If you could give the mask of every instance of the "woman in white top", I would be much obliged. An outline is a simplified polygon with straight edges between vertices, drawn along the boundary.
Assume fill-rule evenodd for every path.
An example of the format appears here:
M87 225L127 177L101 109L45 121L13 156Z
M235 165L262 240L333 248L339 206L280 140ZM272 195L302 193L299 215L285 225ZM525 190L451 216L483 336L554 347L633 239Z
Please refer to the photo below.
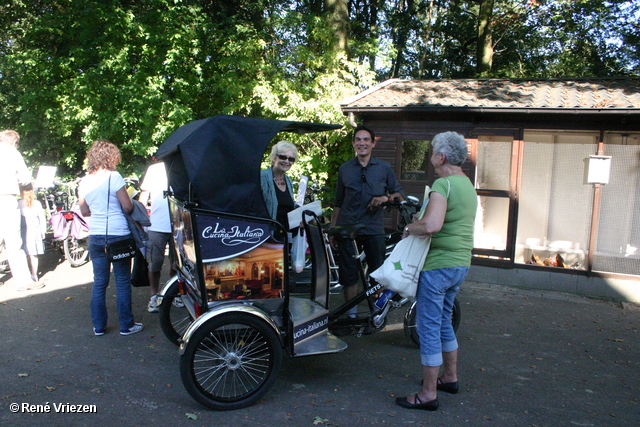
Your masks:
M109 283L111 264L105 253L105 244L127 239L131 237L124 212L129 213L133 210L133 204L127 193L124 180L115 169L122 159L117 146L105 140L95 141L87 153L88 173L81 181L79 187L79 204L82 215L89 218L89 251L93 267L94 281L91 302L91 312L94 334L99 336L105 333L108 318L105 297L107 287ZM129 259L112 263L116 287L117 305L121 335L128 335L141 331L144 325L135 322L131 308L131 263Z

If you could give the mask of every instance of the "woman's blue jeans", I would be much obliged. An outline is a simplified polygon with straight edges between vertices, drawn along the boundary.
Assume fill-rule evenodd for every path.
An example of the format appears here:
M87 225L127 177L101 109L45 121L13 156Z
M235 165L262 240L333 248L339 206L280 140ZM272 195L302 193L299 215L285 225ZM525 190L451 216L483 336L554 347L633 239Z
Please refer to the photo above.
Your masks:
M108 316L106 304L106 291L109 283L111 266L113 265L113 269L116 287L116 300L120 327L120 331L126 331L135 325L132 310L131 269L131 259L111 263L108 259L105 252L105 235L89 235L89 251L93 267L94 281L91 300L91 315L94 328L104 330L107 324ZM108 235L108 243L129 239L132 235L120 236L114 236Z
M451 321L453 306L456 295L469 270L469 267L452 267L421 272L417 290L417 326L420 339L420 349L422 365L427 366L440 366L443 362L442 352L450 352L457 349L458 345Z

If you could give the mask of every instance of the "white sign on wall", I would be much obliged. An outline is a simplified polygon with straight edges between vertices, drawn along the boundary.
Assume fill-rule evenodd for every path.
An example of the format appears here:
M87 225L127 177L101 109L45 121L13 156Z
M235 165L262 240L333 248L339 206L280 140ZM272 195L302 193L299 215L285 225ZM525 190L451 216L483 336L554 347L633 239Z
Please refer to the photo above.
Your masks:
M611 161L612 157L610 156L591 155L588 162L587 183L590 184L608 184L610 175Z

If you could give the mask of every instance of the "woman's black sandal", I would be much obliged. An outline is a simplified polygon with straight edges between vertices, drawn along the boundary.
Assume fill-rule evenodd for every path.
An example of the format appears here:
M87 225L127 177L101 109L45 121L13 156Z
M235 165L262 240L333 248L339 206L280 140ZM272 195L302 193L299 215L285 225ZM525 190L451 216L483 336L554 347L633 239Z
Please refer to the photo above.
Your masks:
M442 381L439 377L437 380L437 390L452 394L457 394L459 390L459 386L457 380L456 382L444 383Z
M402 407L409 409L419 409L431 411L434 411L438 409L439 403L438 398L431 401L423 403L416 393L414 399L414 403L410 403L407 397L400 397L396 398L396 404Z

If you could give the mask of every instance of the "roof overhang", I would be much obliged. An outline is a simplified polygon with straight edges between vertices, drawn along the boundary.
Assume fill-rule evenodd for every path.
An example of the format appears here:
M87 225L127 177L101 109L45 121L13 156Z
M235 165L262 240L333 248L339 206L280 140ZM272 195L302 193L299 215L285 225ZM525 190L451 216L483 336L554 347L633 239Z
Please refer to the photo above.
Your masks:
M584 78L582 79L452 79L416 80L390 79L376 85L341 102L340 107L345 115L356 114L380 113L397 114L401 113L422 114L434 113L488 115L502 114L517 115L593 115L627 117L640 115L640 78Z
M609 109L605 108L599 109L582 109L578 108L568 109L538 108L499 108L481 107L477 108L469 107L426 107L422 106L390 107L353 107L343 106L342 110L345 115L352 113L356 114L361 113L392 113L409 112L413 113L417 112L426 113L458 113L491 114L501 113L512 114L552 114L559 115L570 114L575 115L590 114L623 115L640 115L640 109Z

